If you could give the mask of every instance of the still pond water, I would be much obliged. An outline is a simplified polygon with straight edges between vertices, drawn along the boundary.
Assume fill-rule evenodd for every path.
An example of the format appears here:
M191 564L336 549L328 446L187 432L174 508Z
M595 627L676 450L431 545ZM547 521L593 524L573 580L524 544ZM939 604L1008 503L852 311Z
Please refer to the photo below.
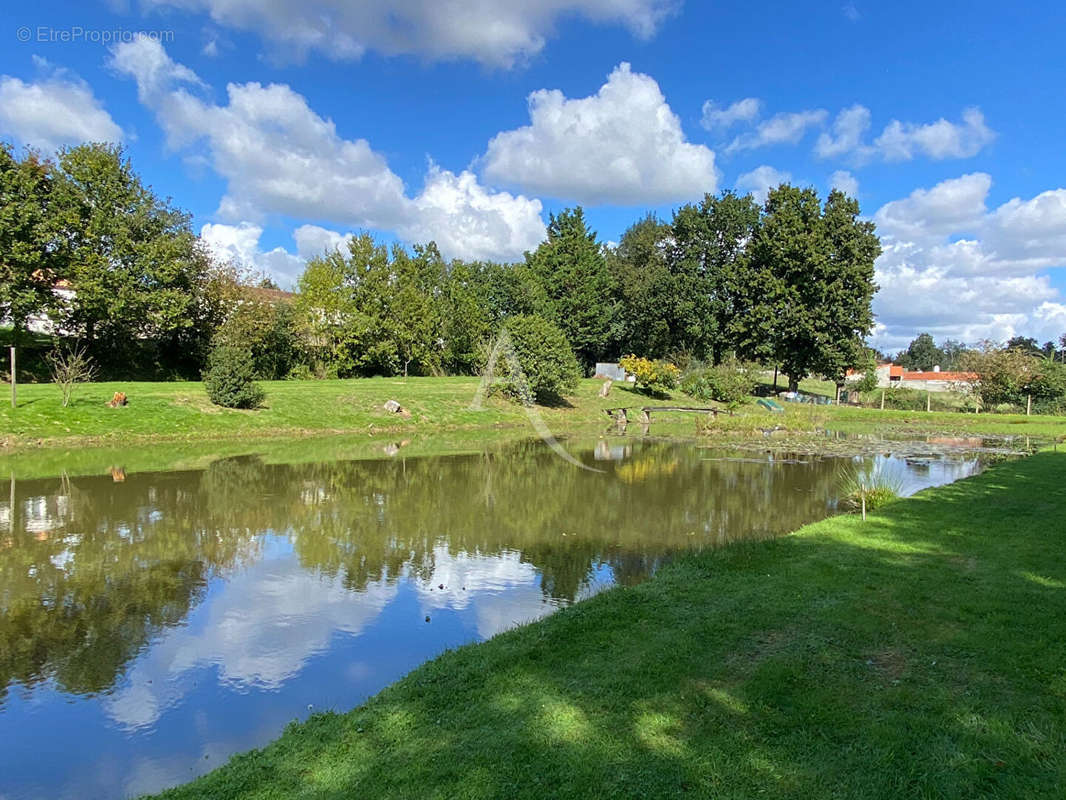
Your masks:
M965 477L980 468L978 456L959 454L917 461L884 455L862 459L790 459L701 448L689 443L617 438L567 446L592 471L569 464L538 441L488 447L480 453L414 458L388 446L380 459L269 464L254 456L219 459L203 469L12 481L0 508L0 798L122 798L165 788L222 764L230 754L270 742L288 722L318 710L350 708L446 648L487 638L612 585L638 583L674 553L781 534L835 512L843 464L876 462L896 472L907 492Z

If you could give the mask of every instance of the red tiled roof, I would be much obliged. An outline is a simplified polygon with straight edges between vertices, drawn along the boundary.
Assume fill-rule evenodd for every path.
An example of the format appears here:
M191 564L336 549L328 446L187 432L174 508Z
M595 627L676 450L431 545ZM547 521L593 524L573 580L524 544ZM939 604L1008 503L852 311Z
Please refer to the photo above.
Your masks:
M903 381L967 381L977 379L976 373L964 372L930 371L907 371L900 368Z
M255 287L249 286L243 288L249 293L263 300L274 302L288 300L295 298L295 293L282 290L262 287Z

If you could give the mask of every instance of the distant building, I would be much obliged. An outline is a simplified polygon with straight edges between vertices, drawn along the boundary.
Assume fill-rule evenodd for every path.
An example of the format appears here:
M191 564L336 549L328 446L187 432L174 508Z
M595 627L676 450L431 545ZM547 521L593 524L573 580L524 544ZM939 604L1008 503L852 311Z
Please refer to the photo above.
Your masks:
M296 293L280 289L260 286L245 286L245 291L253 297L257 299L276 304L284 302L291 302L295 300Z
M610 379L616 381L631 381L636 380L631 376L627 375L626 371L617 363L613 362L596 362L594 370L594 377L604 379Z
M249 298L273 304L292 302L296 296L293 292L273 288L256 286L243 287L245 295ZM27 318L27 330L32 333L48 335L69 335L70 332L55 323L53 319L46 314L37 314ZM66 306L76 297L76 291L67 279L57 279L52 287L52 291L58 301L57 305L61 307ZM238 306L242 301L238 298L237 302Z
M974 380L978 377L974 372L942 371L938 365L929 371L915 370L908 370L901 366L885 362L876 365L877 384L878 388L909 388L935 392L957 391L960 385ZM864 373L849 371L845 381L852 382L861 379Z
M32 333L48 335L64 335L68 333L59 326L46 314L36 314L29 317L26 321L27 330ZM52 287L52 293L58 300L58 305L63 306L71 302L76 293L67 279L57 279ZM36 278L38 273L33 274Z

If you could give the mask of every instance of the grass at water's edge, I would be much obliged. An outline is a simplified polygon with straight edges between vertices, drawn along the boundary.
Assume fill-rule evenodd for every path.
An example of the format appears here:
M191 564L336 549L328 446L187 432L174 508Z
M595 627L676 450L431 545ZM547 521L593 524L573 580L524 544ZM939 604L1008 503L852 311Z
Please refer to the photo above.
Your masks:
M835 516L773 542L741 545L681 559L637 587L615 589L494 639L445 653L349 713L317 715L263 749L238 756L219 770L162 795L167 798L464 798L625 796L745 798L1060 797L1066 781L1066 504L1066 456L1047 452L996 466L982 475L893 503L864 523L855 516Z
M480 408L471 408L479 382L477 378L373 378L348 380L267 382L265 407L252 411L224 409L210 405L200 383L98 383L80 387L70 407L62 408L58 388L46 383L20 387L18 408L0 402L0 454L46 448L74 448L182 442L228 443L268 438L291 438L347 434L422 434L460 431L509 429L532 431L526 411L514 402L489 397ZM710 433L744 435L779 426L791 432L807 433L826 428L855 433L895 430L910 432L962 432L978 434L1006 434L1050 438L1066 436L1066 418L912 412L787 404L784 414L773 414L753 403L742 406L734 416L721 416L710 425ZM663 399L650 398L629 386L617 384L607 399L597 396L602 382L591 379L582 381L576 393L558 405L537 407L537 414L557 434L578 429L603 429L610 421L603 410L618 406L641 407L667 404L702 405L678 393ZM653 414L653 432L693 434L697 426L690 414ZM393 398L410 411L409 419L386 411L381 406ZM128 407L112 409L106 403L119 390L130 398Z

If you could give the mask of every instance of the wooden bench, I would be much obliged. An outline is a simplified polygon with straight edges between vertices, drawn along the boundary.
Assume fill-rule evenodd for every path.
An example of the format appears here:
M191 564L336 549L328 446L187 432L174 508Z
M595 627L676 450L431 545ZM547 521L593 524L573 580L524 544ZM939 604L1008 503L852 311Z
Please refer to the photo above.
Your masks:
M732 416L733 412L726 409L711 407L660 406L646 406L642 407L620 407L604 409L605 413L617 422L629 422L629 412L639 410L641 414L640 423L651 423L651 412L687 412L708 414L715 418L720 414Z

